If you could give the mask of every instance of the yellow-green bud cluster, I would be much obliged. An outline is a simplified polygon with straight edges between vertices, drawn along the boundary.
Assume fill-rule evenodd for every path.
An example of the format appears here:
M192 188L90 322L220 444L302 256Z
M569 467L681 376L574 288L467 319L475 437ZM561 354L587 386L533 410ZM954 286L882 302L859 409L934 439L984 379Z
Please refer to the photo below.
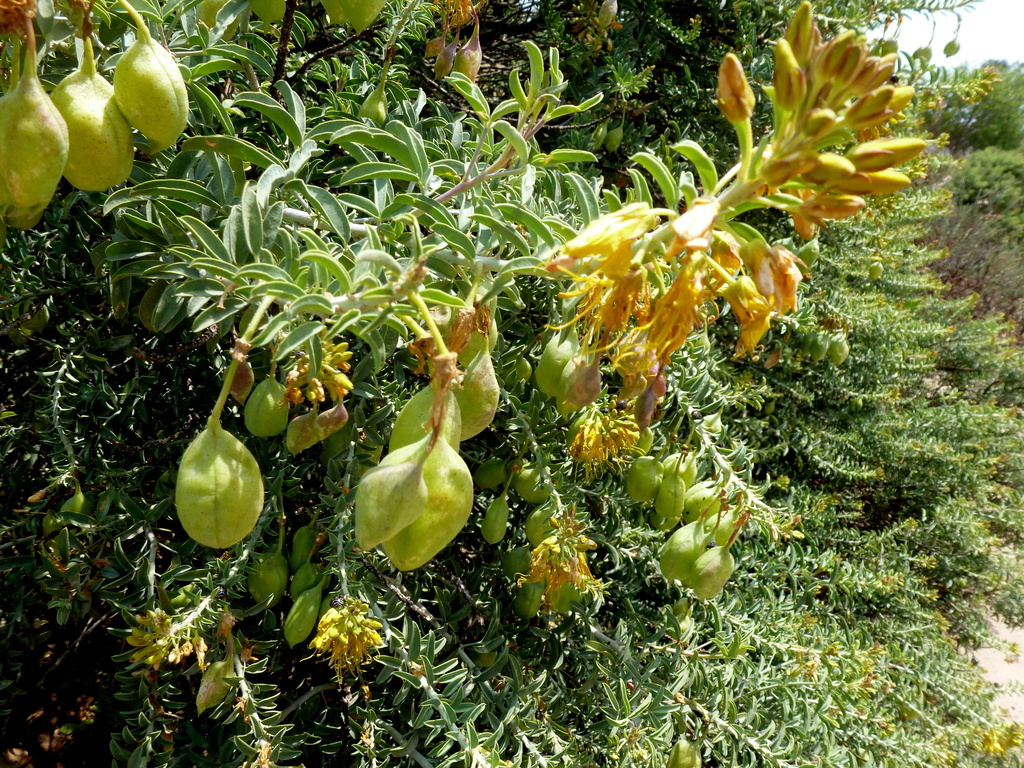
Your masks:
M865 207L864 194L890 194L910 184L908 176L890 169L918 155L924 148L924 142L917 139L888 139L856 145L844 155L819 151L821 147L855 139L855 133L882 126L909 104L914 94L914 87L890 85L897 60L897 55L871 56L865 39L850 30L824 42L812 18L810 3L802 3L783 38L776 43L773 97L777 119L774 141L764 154L760 175L769 186L777 189L791 183L804 202L790 210L814 226L826 219L850 217Z

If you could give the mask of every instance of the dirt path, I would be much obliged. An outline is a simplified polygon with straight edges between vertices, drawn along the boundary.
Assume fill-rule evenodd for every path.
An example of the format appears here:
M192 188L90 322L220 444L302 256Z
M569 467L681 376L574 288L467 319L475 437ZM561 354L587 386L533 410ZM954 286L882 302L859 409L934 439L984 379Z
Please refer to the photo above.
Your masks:
M994 634L1009 642L1016 643L1021 652L1015 660L1002 651L992 648L984 648L977 650L974 654L987 680L1000 685L1015 683L1024 685L1024 629L1012 629L992 617L989 621L990 628ZM1024 722L1024 693L1002 693L994 700L993 705L1006 711L1010 718L1018 722Z

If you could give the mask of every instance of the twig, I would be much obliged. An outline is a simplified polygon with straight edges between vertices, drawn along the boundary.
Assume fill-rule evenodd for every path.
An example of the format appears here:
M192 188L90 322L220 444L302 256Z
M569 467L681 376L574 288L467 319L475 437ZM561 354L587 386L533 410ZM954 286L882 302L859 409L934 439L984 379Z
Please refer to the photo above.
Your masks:
M295 14L298 4L298 0L286 0L285 12L281 25L281 31L271 85L283 79L287 58L288 50ZM283 95L278 91L277 100L283 104Z
M361 559L365 567L388 589L402 602L412 611L421 618L429 622L436 628L440 626L436 619L425 609L410 598L401 590L386 576L364 556Z

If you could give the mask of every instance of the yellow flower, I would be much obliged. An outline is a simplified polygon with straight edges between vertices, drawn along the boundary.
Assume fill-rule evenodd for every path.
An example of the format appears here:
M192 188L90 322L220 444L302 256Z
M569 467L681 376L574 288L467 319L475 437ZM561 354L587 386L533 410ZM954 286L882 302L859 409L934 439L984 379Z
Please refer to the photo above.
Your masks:
M588 477L607 466L612 466L617 462L634 453L636 444L639 439L639 430L632 416L614 406L610 413L604 413L596 408L587 409L574 423L570 431L571 437L569 452L573 459L583 464Z
M680 270L667 291L654 302L650 320L643 329L647 334L646 347L655 353L659 362L667 364L673 352L684 343L692 330L700 325L702 318L699 309L710 296L706 286L706 272L703 258L688 255L683 258Z
M757 286L751 278L742 275L720 292L727 300L741 325L741 335L736 347L736 356L740 357L748 353L753 353L759 341L768 330L773 312L768 300L758 292Z
M658 214L645 203L632 203L616 211L604 215L592 221L575 237L561 247L562 257L557 257L548 265L548 269L568 271L579 261L584 261L576 271L598 273L614 278L621 277L629 270L633 257L631 244L652 229L658 221Z
M378 631L382 626L380 622L367 615L369 607L366 603L347 596L337 608L332 605L319 620L316 634L308 646L319 655L327 655L340 682L346 672L353 672L362 664L368 661L374 649L383 645L383 641Z
M720 205L718 199L706 197L699 197L693 201L687 210L673 221L671 225L675 235L675 242L669 250L669 256L684 251L688 254L706 250L711 247L714 224L720 211Z
M326 339L321 341L322 353L322 362L319 370L313 374L310 370L309 358L304 355L299 356L286 377L286 389L285 400L296 405L306 398L311 404L324 403L328 394L334 402L342 400L351 390L353 386L347 374L350 369L349 361L352 355L346 342L335 343Z
M586 552L596 548L596 543L583 534L584 524L575 519L575 510L571 507L564 518L553 517L549 520L554 532L533 550L529 574L522 577L519 583L545 583L545 600L566 584L571 584L582 591L597 594L602 584L594 577L586 561Z
M126 640L128 644L137 648L130 658L132 662L142 661L156 670L166 658L171 664L183 660L198 650L201 656L205 649L205 644L202 639L193 637L191 632L179 634L176 630L171 617L160 609L148 611L146 615L134 617L138 623Z

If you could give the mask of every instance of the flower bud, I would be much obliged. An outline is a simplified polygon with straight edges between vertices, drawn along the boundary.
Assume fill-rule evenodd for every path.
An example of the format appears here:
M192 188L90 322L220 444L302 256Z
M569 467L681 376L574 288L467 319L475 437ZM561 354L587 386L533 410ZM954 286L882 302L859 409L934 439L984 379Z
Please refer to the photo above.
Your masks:
M718 77L717 104L728 121L734 124L747 120L751 117L756 101L739 60L734 54L730 53L723 58Z
M777 188L816 167L818 163L816 155L812 153L796 153L776 158L772 158L762 166L761 175L769 186Z
M876 194L892 194L910 185L911 181L905 174L892 170L884 170L868 173L858 173L835 183L829 188L857 195Z
M804 2L799 6L790 23L785 34L785 40L789 45L797 61L800 66L807 66L816 47L820 41L820 34L813 20L812 8L810 2Z
M894 88L888 86L877 89L863 96L859 99L845 111L844 118L850 128L855 130L876 125L888 118L893 113L888 110L888 106L894 94Z
M857 34L850 30L846 30L829 40L817 55L817 59L813 66L814 75L824 82L838 80L838 75L847 59L852 56L856 56L855 49L857 49Z
M833 131L838 121L837 115L832 109L826 108L819 108L810 111L805 117L802 131L806 137L812 141L816 141L823 138Z
M696 252L710 248L714 224L720 209L719 201L714 198L698 197L685 212L673 221L671 225L676 237L675 245L672 249L678 252L683 249L687 252Z
M814 184L822 185L835 182L853 175L856 171L855 165L846 158L836 154L827 152L819 154L816 166L802 175L802 180Z
M888 108L895 112L900 112L911 102L915 94L915 87L907 85L894 88L893 95L889 103Z
M807 92L806 74L798 63L790 45L785 39L781 39L776 42L775 55L775 70L773 80L775 88L775 101L781 108L792 111L798 110Z
M798 213L809 221L820 224L827 219L838 219L847 218L857 214L866 204L865 200L858 196L843 194L824 193L815 196L806 201L800 206Z
M847 152L846 156L854 165L858 171L865 173L884 170L904 163L912 159L922 152L926 146L926 142L920 139L908 138L899 139L885 139L863 143L856 146Z
M894 71L898 58L898 54L890 54L877 58L869 56L853 84L858 93L867 93L883 85L889 81Z

